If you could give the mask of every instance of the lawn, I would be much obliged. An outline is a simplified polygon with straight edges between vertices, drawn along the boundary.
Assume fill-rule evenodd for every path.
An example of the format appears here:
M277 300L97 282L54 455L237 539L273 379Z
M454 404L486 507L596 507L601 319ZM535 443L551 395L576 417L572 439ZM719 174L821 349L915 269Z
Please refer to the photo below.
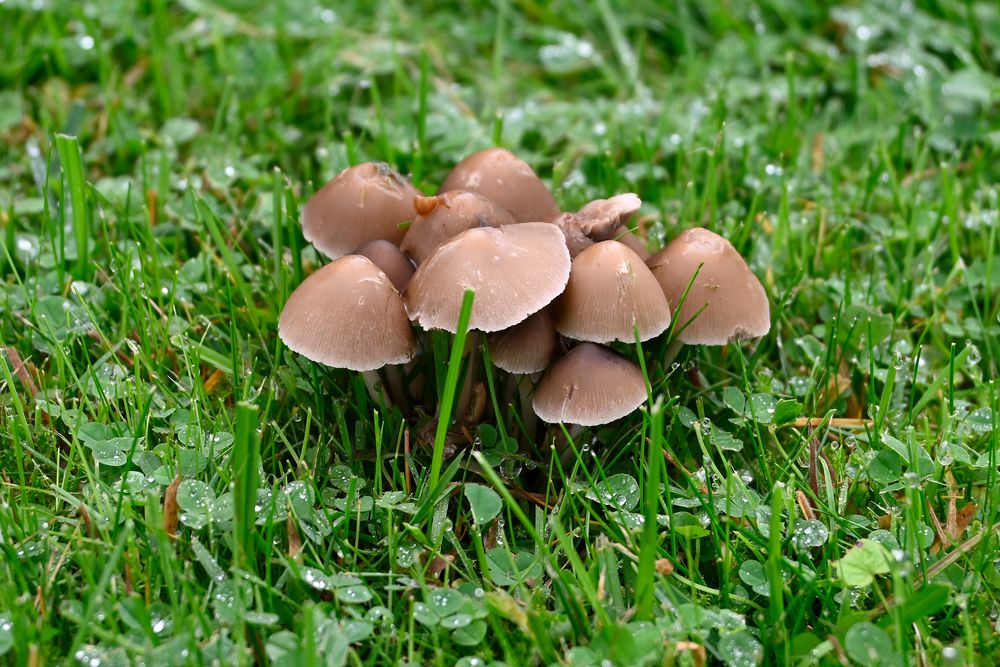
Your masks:
M0 0L0 664L542 665L990 665L1000 663L1000 388L1000 6L988 0L864 0L831 6L819 0L386 3L224 0ZM653 385L649 405L624 419L597 428L548 427L529 439L507 375L489 375L485 418L436 431L438 400L407 413L372 396L359 374L320 366L287 349L276 334L280 308L299 282L328 261L303 239L298 211L319 186L350 164L385 160L431 194L461 157L492 144L512 150L537 170L565 211L617 193L636 192L644 203L632 222L655 250L689 227L704 226L732 240L768 291L772 328L762 339L716 347L686 346L667 364L664 341L615 347L643 364ZM421 361L432 397L444 399L453 336L437 332Z

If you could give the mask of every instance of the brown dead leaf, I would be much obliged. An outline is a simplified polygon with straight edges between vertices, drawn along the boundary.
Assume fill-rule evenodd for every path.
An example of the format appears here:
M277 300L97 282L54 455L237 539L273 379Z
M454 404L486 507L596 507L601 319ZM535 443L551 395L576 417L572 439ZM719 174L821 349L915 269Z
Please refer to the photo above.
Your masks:
M32 399L39 391L28 370L28 366L21 358L16 348L7 345L4 349L10 362L13 375L17 376Z
M298 531L291 513L287 516L286 526L288 545L288 549L289 557L294 559L298 556L302 549L303 545L301 537Z
M437 578L455 561L455 554L446 554L443 556L435 556L428 565L427 573L430 577Z
M974 517L977 508L975 502L969 502L958 511L954 526L948 526L947 528L953 541L958 541L970 525Z
M668 576L672 574L674 570L674 564L668 559L662 558L655 561L655 568L657 573L661 576Z
M43 618L47 616L47 612L43 590L41 585L36 586L36 593L34 601L36 610L39 616Z
M694 642L686 641L682 641L675 644L675 650L677 654L687 652L691 654L695 667L704 667L707 659L706 650L704 646Z
M798 504L804 518L808 520L815 520L815 514L812 508L809 500L802 490L797 490L795 495ZM818 496L818 489L817 494Z
M149 214L149 223L151 227L155 227L157 224L158 206L157 208L158 195L156 190L150 189L147 192L147 206Z
M79 507L79 511L85 532L90 537L94 536L93 526L91 518L85 505L81 504Z
M215 390L223 376L223 372L217 368L204 382L204 389L207 394L211 394Z
M124 585L126 593L130 595L134 593L134 587L132 578L131 567L128 558L128 554L126 551L126 556L124 560Z
M825 165L825 146L824 142L825 136L821 133L817 133L813 138L811 150L811 166L814 173L823 173Z
M165 494L163 509L164 530L171 539L176 539L179 517L179 508L177 502L177 494L179 486L181 482L181 477L179 472L175 479L168 487Z

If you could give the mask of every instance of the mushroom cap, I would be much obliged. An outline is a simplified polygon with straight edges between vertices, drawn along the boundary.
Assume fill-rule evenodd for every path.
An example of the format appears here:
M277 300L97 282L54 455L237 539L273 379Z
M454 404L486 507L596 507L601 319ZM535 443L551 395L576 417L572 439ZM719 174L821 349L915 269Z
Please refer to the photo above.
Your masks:
M640 257L625 245L616 241L604 241L586 248L573 261L568 283L564 292L555 302L556 326L559 333L573 339L601 343L614 341L635 342L635 327L638 327L639 340L644 341L659 335L670 325L670 311L667 301L655 278Z
M598 242L628 235L628 230L621 228L641 206L641 200L634 193L625 193L606 199L593 200L575 213L562 212L550 217L545 220L558 226L564 234L571 257L575 258L580 252ZM644 259L649 256L647 251Z
M366 257L388 276L396 290L401 293L412 276L415 270L410 260L397 246L390 242L382 239L377 239L368 242L357 249L353 254Z
M468 156L453 168L437 192L441 193L450 190L466 190L479 193L509 210L517 222L544 221L560 211L552 194L529 166L509 151L495 147L482 150Z
M515 374L529 374L539 372L546 368L556 350L558 340L553 319L547 307L510 328L489 334L487 338L492 363L503 370Z
M370 162L350 167L340 172L309 199L302 209L301 219L304 236L323 254L334 259L350 253L369 241L383 239L398 245L406 231L399 225L414 218L413 201L420 194L410 183L384 163Z
M639 407L647 398L645 382L638 366L605 347L591 343L581 343L551 366L535 389L532 405L537 417L548 423L567 423L585 426L594 426L609 423L629 414Z
M410 317L425 329L440 329L456 332L465 290L472 289L476 292L469 328L489 332L510 328L546 306L564 290L570 273L570 259L562 235L555 226L545 223L523 223L494 228L486 227L466 230L440 246L416 271L403 295Z
M433 199L436 201L430 211L417 217L406 232L400 247L405 252L419 265L441 244L463 231L478 227L496 227L517 222L508 210L480 194L467 191L458 190L445 192Z
M679 339L686 344L723 345L732 340L760 337L770 331L770 315L767 295L761 283L751 271L745 261L728 240L704 228L691 228L682 233L662 250L651 257L647 263L671 305L675 310L690 282L691 286L679 313L675 313L679 326L683 326L704 307L703 311L679 333Z
M596 242L615 238L620 227L630 219L641 207L641 199L633 193L624 193L609 198L591 201L577 212L577 217L580 222L581 229L586 236Z
M578 255L585 249L593 245L594 241L585 235L581 227L576 213L566 212L561 212L546 219L547 222L556 226L562 233L571 258L575 258Z
M388 364L399 364L411 361L415 353L415 338L400 296L387 276L370 260L359 255L348 255L326 265L306 278L290 296L281 312L278 329L279 336L290 349L314 361L330 366L358 371L374 370Z

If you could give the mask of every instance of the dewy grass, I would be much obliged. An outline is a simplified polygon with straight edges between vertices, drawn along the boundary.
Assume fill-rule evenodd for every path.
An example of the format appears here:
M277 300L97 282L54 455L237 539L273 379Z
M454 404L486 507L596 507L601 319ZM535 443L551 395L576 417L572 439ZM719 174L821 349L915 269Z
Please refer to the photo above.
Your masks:
M878 3L599 3L565 12L546 5L503 2L472 11L440 2L433 12L352 2L213 7L163 3L36 3L8 0L0 11L0 596L0 659L16 664L204 664L653 665L995 664L1000 660L997 473L1000 427L998 286L1000 14L991 2L917 2L905 11ZM618 347L655 377L647 411L597 429L534 425L506 374L486 372L487 420L470 425L451 415L463 367L483 371L481 363L454 361L467 345L451 335L431 335L423 361L402 377L423 400L411 415L372 399L357 376L312 364L283 348L274 330L289 291L325 262L300 236L299 205L341 168L368 160L389 160L430 194L460 158L493 142L508 147L540 172L565 211L620 192L636 192L644 202L632 225L658 249L688 226L703 225L732 241L768 290L773 331L752 346L684 347L671 366L660 343Z
M466 290L464 294L456 330L450 352L435 433L432 457L427 486L429 492L437 489L443 462L443 457L446 434L452 417L452 412L456 397L467 335L475 296L474 290Z

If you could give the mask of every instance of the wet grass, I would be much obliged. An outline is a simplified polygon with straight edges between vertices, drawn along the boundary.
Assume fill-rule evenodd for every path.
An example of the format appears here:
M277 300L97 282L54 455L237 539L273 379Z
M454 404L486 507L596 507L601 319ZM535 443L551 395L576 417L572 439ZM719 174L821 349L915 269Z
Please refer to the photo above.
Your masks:
M405 4L127 2L37 3L9 0L0 4L0 342L0 659L17 664L250 664L702 664L993 664L999 658L997 504L1000 200L1000 11L990 2L826 3L481 3L458 9ZM550 447L560 430L513 448L507 437L520 431L519 406L503 404L505 377L491 377L501 419L434 437L435 422L372 402L360 377L314 365L285 350L275 335L278 310L291 290L323 261L299 234L298 207L321 183L348 164L375 158L392 162L429 193L463 154L494 143L510 147L536 167L566 209L618 192L636 191L645 203L638 223L656 246L696 223L723 233L745 254L772 298L773 332L755 345L684 349L673 367L656 344L642 349L655 397L642 413L607 427L571 433L562 457ZM441 335L426 362L443 386L452 340ZM450 454L431 471L434 451Z

